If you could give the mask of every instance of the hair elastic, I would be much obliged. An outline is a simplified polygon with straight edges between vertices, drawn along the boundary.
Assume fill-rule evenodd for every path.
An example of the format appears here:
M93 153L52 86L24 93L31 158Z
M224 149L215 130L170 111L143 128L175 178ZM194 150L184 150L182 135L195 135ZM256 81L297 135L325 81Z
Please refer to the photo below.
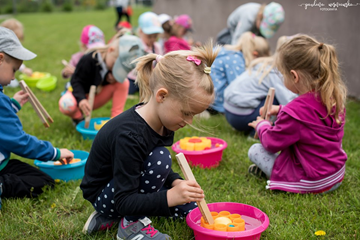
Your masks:
M210 74L211 72L211 67L206 67L205 66L204 71L206 74Z
M156 57L156 61L159 62L161 61L161 59L165 58L161 55L157 55Z
M322 49L324 44L322 43L320 43L318 47L319 51L320 50Z

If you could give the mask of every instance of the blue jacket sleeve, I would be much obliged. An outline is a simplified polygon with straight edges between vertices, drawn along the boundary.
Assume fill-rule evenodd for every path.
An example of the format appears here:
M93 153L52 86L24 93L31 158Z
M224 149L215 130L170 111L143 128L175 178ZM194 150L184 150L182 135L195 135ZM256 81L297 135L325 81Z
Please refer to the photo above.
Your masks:
M57 156L57 149L53 147L50 142L38 140L37 138L24 132L20 120L16 114L16 111L12 103L8 97L2 93L0 95L0 110L1 114L0 119L0 151L5 157L9 157L11 152L23 157L31 159L48 160L55 160Z

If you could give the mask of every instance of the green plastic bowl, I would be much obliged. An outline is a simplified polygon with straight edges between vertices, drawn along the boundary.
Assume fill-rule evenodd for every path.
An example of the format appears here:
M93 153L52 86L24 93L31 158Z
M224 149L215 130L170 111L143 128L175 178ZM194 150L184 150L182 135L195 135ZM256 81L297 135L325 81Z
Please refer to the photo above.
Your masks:
M30 87L35 87L39 80L45 79L51 77L51 74L49 73L41 72L45 75L44 76L39 78L40 77L32 77L25 74L20 74L19 77L20 80L24 80L26 84Z
M55 76L51 76L46 78L41 79L36 83L36 87L40 89L40 90L47 91L51 91L55 89L56 88L57 78Z

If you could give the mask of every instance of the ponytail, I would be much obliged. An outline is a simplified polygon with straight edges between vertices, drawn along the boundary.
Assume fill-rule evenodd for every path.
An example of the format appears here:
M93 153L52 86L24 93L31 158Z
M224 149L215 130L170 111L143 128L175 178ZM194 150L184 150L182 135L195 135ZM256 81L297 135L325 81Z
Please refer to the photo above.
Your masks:
M257 57L265 57L270 56L270 48L268 43L267 40L261 37L257 36L253 33L249 31L244 33L243 33L239 39L236 45L225 45L224 48L230 50L237 51L241 51L244 57L245 61L245 66L247 67L249 66L251 61L252 61ZM255 57L253 52L257 52L257 56Z
M105 54L109 48L109 47L113 46L117 48L118 48L119 44L118 44L120 37L122 37L124 35L129 34L131 33L129 29L122 29L116 33L108 44L104 46L102 46L91 48L86 50L85 54L92 52L94 52L92 56L94 59L97 52L98 53L102 55L103 61L105 58Z
M140 102L148 102L152 94L150 86L150 77L153 71L153 61L156 60L157 55L155 54L149 54L136 59L138 62L136 66L137 74L136 81L135 79L135 84L137 84L139 88Z
M335 114L335 118L338 123L342 122L343 119L340 119L339 114L343 111L346 99L347 91L345 85L341 79L339 71L338 61L336 55L334 47L326 44L321 43L317 46L315 46L319 52L320 56L319 58L320 62L319 67L319 73L317 81L315 90L320 93L322 101L326 107L328 114ZM333 108L335 105L335 113L333 113Z

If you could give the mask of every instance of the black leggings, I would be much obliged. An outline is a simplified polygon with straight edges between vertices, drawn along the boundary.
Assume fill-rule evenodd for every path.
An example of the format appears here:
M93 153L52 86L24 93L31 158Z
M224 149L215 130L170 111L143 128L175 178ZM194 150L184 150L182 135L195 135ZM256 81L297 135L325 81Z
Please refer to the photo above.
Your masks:
M42 188L45 186L53 187L55 183L53 179L48 175L37 168L19 160L15 159L11 159L4 168L0 172L0 184L2 184L3 192L1 196L3 198L9 198L16 197L20 198L27 197L37 197L43 192Z

